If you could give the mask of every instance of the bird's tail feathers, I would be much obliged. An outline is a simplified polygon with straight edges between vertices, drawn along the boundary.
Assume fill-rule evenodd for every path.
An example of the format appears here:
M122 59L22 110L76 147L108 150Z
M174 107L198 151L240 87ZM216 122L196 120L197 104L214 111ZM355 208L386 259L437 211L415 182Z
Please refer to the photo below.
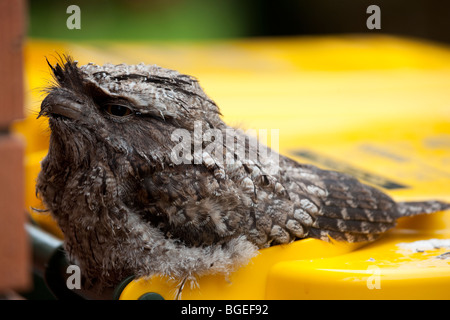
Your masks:
M397 202L397 206L399 217L404 217L413 216L421 214L428 214L446 210L450 209L450 203L443 202L439 201L419 201L417 202Z

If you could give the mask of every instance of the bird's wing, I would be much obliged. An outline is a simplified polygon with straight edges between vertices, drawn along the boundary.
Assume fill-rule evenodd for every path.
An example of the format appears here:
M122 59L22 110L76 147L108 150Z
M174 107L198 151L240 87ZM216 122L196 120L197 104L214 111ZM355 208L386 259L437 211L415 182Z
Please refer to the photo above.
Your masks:
M314 200L316 210L307 210L313 221L309 229L308 236L325 240L330 238L352 242L372 240L382 233L393 227L398 217L397 205L391 198L379 190L360 182L356 179L346 174L333 171L323 170L310 165L298 165L290 168L287 173L291 182L297 184L304 193Z

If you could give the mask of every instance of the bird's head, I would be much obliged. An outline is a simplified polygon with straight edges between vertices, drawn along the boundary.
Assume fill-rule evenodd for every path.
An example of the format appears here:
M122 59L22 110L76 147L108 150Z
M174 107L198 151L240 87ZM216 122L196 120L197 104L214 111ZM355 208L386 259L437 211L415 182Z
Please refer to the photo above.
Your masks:
M55 80L54 84L47 90L48 94L42 102L39 116L48 116L51 133L51 138L49 154L59 157L59 161L80 164L87 162L93 157L99 156L97 150L107 149L106 155L113 153L116 157L133 155L155 162L163 162L167 160L171 150L176 142L170 140L172 132L177 129L184 129L191 133L194 129L194 121L201 121L214 128L219 128L223 125L217 105L206 96L195 78L154 65L145 65L107 64L100 66L91 63L80 67L69 57L64 57L54 66L49 64Z

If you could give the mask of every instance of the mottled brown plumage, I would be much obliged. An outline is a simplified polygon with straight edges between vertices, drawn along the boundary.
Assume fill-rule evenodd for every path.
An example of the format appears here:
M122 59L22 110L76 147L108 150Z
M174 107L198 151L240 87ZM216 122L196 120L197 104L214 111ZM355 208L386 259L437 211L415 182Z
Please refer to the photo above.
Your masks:
M418 213L428 213L445 209L448 205L440 202L396 203L387 195L344 174L298 163L281 155L259 152L255 159L235 150L248 150L253 140L222 122L217 105L208 98L194 78L158 66L140 65L88 65L79 67L69 57L51 68L56 81L42 103L40 116L48 116L51 132L50 147L37 182L37 189L43 201L58 223L65 236L65 246L71 260L80 265L83 275L92 283L102 287L113 286L129 275L144 276L162 273L181 280L209 273L228 273L247 262L262 248L309 237L350 241L370 241L394 226L397 218ZM203 139L200 153L196 152L191 156L179 154L177 148L183 140L190 150L195 150L194 142L180 138L173 139L174 132L182 131L194 135L197 128L224 138L220 149L208 149L213 140ZM174 149L176 154L183 163L174 162ZM226 140L226 135L234 138Z

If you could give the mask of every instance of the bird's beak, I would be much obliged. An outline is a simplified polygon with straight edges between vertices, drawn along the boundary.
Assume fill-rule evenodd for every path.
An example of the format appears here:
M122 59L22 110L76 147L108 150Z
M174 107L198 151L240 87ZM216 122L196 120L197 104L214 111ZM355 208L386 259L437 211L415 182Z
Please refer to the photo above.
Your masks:
M60 116L69 119L76 120L80 118L82 114L82 109L83 105L72 100L72 99L56 95L49 94L43 101L41 105L41 109L39 113L37 118L44 116L55 117Z

